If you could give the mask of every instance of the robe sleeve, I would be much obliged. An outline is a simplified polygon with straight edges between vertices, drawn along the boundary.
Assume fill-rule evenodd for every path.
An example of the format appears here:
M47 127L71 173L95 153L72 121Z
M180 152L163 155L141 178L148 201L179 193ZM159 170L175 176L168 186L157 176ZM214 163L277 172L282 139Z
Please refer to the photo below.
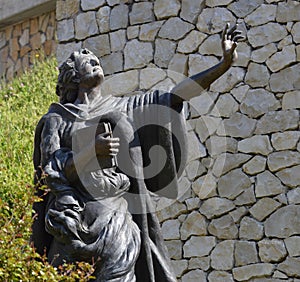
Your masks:
M68 180L65 175L64 169L67 161L73 154L71 148L61 147L61 138L65 123L59 115L51 115L46 119L41 135L40 149L41 155L41 170L45 173L46 177L46 183L53 193L60 192L67 190L70 190L70 184Z

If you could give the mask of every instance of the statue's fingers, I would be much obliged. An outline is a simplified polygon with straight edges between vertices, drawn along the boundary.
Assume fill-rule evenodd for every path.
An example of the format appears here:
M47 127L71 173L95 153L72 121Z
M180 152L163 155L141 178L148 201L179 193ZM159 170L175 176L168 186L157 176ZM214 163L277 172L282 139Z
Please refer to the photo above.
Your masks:
M236 30L237 29L237 25L235 25L228 31L227 35L227 39L230 39L232 35Z
M118 142L110 142L109 144L110 148L116 148L120 147L120 143Z
M120 149L115 148L111 148L109 151L109 155L112 156L116 156L118 154L119 150Z
M246 37L242 35L238 35L234 37L233 40L235 42L237 42L245 40Z
M227 32L229 28L230 24L228 23L226 23L225 27L222 33L222 41L223 43L226 39Z

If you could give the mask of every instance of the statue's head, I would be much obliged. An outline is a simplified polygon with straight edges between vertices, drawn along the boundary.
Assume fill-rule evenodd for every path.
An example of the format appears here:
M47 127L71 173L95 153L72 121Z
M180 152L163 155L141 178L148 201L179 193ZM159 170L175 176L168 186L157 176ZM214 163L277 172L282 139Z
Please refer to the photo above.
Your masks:
M60 102L64 104L69 102L71 103L75 101L78 94L78 90L80 86L88 88L92 88L98 86L103 82L104 76L99 60L92 52L87 49L81 49L81 50L73 52L70 56L59 68L59 72L56 90L57 95L60 97Z

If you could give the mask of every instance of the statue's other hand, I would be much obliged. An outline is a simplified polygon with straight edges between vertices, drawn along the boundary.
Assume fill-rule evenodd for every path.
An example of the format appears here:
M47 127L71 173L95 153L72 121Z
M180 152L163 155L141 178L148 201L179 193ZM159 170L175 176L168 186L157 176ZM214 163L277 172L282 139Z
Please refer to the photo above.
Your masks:
M231 24L227 23L223 31L222 36L222 44L223 56L224 62L230 66L238 57L236 50L237 44L237 42L244 39L245 37L243 34L243 32L237 29L237 25L235 25L230 29L229 30L230 25Z
M97 156L102 157L112 156L116 156L118 153L119 152L120 140L119 138L110 137L109 133L104 133L96 136L95 141L95 149Z

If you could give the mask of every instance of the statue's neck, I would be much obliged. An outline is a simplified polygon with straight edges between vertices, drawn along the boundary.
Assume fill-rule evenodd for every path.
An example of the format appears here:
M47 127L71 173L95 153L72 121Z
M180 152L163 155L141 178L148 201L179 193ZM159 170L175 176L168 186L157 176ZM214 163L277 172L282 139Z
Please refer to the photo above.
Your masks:
M93 103L94 101L99 99L100 97L101 99L101 91L100 87L89 88L89 89L82 87L79 88L77 99L74 103L76 105L82 104L89 105Z

